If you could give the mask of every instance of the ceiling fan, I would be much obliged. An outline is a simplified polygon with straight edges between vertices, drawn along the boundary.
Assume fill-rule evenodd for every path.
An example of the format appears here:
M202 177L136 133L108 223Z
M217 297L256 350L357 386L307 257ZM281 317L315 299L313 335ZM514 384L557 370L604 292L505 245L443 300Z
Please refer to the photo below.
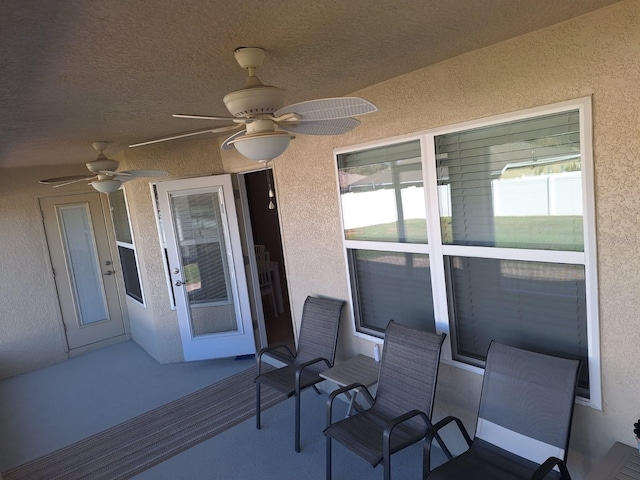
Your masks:
M140 177L155 177L168 175L167 171L151 170L140 170L116 171L119 165L119 161L107 158L103 151L107 146L109 142L93 142L92 147L99 152L97 159L87 163L86 166L91 173L91 175L84 174L52 178L40 180L39 183L44 184L53 184L53 188L61 187L67 185L84 181L90 181L90 185L96 190L102 193L111 193L119 189L122 183Z
M265 55L264 49L253 47L242 47L235 50L234 55L239 65L249 73L244 88L225 95L223 100L232 117L185 114L174 114L173 117L232 122L231 124L178 134L130 145L136 147L200 134L221 132L242 129L225 140L222 145L223 150L236 149L244 156L252 160L265 162L273 159L285 151L291 139L295 138L294 133L316 135L339 135L347 132L359 125L360 121L351 117L372 113L378 110L376 106L364 99L357 97L322 98L284 106L285 91L280 88L263 84L256 75L256 69L262 65Z

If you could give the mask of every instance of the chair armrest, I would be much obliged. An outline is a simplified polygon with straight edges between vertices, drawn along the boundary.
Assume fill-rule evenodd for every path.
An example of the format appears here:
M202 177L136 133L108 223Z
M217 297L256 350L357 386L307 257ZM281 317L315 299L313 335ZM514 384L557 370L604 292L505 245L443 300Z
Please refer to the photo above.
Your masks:
M359 383L353 383L340 388L339 388L331 392L327 400L327 429L332 423L332 408L334 399L339 395L347 392L353 390L363 393L371 405L374 401L373 397L367 388L363 385Z
M321 362L325 362L329 369L333 366L327 359L319 357L300 364L297 367L295 371L295 380L296 390L299 394L300 378L302 373L304 369L310 366Z
M423 475L424 479L431 472L430 467L430 459L431 447L434 437L440 445L448 459L452 459L453 456L448 449L438 433L442 428L451 423L454 422L463 436L468 446L471 446L472 441L468 433L461 420L456 417L451 416L447 416L435 424L430 427L425 436L423 459Z
M256 358L257 358L258 376L261 374L261 368L262 356L266 353L281 348L285 348L288 352L292 359L296 357L296 356L287 345L283 344L279 344L267 347L260 350Z
M414 409L391 420L386 424L383 433L383 458L390 458L391 452L390 444L392 431L400 424L419 415L424 421L427 428L430 428L432 425L427 415L420 410Z
M563 480L571 480L568 470L564 461L556 457L549 457L543 464L538 467L529 480L543 480L552 469L557 466L561 474Z

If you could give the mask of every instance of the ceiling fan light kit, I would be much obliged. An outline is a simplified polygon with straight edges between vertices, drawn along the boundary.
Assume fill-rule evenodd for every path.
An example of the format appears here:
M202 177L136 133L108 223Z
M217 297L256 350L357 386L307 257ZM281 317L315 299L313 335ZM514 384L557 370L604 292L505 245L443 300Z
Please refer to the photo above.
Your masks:
M96 190L101 193L106 193L104 194L112 193L118 190L122 183L120 180L112 179L106 178L108 179L101 179L90 182L90 185Z
M239 66L247 71L248 77L243 88L225 95L223 101L231 117L183 114L174 114L175 117L203 120L233 122L230 126L217 127L189 133L188 136L234 129L245 128L229 137L222 143L221 150L231 150L235 148L240 154L253 161L267 162L284 153L294 135L288 132L313 135L338 135L348 132L360 124L358 120L351 117L376 112L378 107L359 97L343 97L309 100L284 107L285 91L280 88L263 84L255 73L264 61L265 51L257 47L240 47L233 52ZM180 138L188 135L178 134L171 136L129 145L135 147Z
M265 161L269 161L281 155L287 148L291 139L296 137L286 132L273 131L275 132L269 132L253 134L248 134L236 138L228 143L234 146L239 153L245 157L251 160L260 162Z

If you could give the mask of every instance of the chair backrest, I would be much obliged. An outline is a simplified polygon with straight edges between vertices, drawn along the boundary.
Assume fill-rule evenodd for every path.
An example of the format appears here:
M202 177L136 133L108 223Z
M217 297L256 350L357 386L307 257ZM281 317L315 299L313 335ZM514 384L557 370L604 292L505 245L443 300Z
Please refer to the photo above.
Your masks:
M379 410L386 415L393 417L414 409L418 409L431 417L441 349L446 334L437 334L398 324L392 320L386 330L375 403L374 408Z
M542 463L550 456L566 459L578 374L580 365L579 361L536 353L492 342L488 353L483 382L476 432L476 437L537 463Z
M256 257L262 256L266 250L266 249L265 245L258 244L254 244L254 249Z
M256 253L256 258L260 287L270 287L272 282L271 281L271 275L269 269L270 258L270 254L268 251L264 251L260 254Z
M297 355L294 364L299 364L317 358L325 358L333 365L335 357L339 322L342 308L345 302L341 300L308 296L304 303L297 348ZM313 370L320 371L326 369L326 364L322 363L309 368Z

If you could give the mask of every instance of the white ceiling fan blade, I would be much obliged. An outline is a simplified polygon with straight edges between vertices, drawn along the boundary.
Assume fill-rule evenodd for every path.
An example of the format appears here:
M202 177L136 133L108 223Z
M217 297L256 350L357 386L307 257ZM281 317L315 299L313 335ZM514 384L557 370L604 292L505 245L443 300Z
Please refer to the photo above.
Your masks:
M251 119L240 118L232 117L228 117L212 116L193 114L173 114L172 116L176 118L198 119L207 120L232 121L238 123L245 123Z
M58 177L40 180L39 183L48 185L52 184L61 183L67 184L71 183L75 183L76 181L80 181L93 178L93 176L89 176L85 175L77 175Z
M246 133L245 129L241 131L236 133L227 138L221 145L221 149L227 151L233 150L235 147L231 144L229 144L229 142L234 140L239 137L246 134Z
M55 185L53 185L53 188L56 188L61 187L80 182L85 181L95 180L98 176L89 176L91 177L78 178L78 179Z
M346 133L356 127L361 123L359 120L352 118L341 118L329 120L300 122L296 124L287 125L287 124L278 125L280 129L291 132L303 134L316 135L340 135Z
M241 127L240 123L234 125L230 125L219 127L215 127L207 129L188 132L183 133L161 138L129 145L129 147L137 147L167 141L208 133L218 133L236 129Z
M167 176L169 172L157 170L127 170L129 171L116 172L116 177L122 176L127 177L126 180L130 179L142 177L156 177ZM119 180L124 180L124 178L123 178Z
M301 122L323 120L329 120L357 116L375 112L378 110L376 106L364 99L359 97L337 97L312 100L290 105L276 111L273 116L278 117L290 113L294 113L299 116Z

